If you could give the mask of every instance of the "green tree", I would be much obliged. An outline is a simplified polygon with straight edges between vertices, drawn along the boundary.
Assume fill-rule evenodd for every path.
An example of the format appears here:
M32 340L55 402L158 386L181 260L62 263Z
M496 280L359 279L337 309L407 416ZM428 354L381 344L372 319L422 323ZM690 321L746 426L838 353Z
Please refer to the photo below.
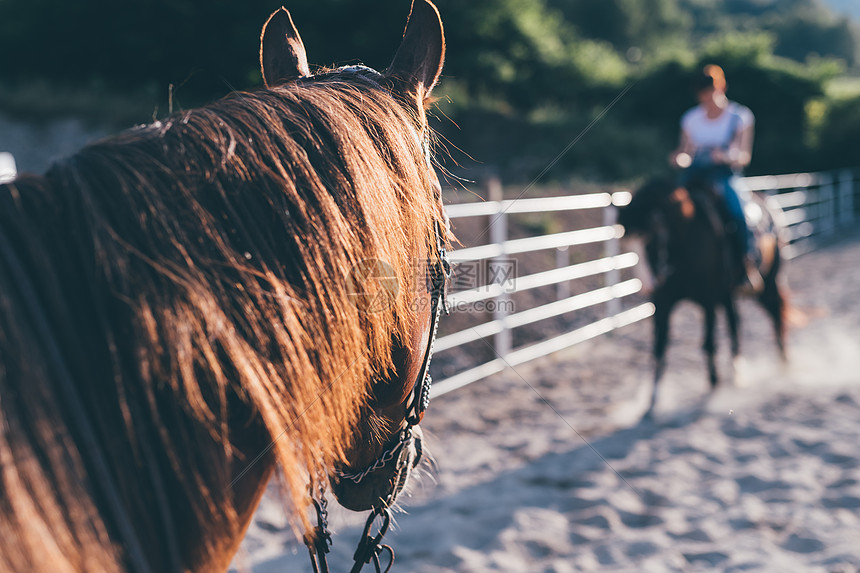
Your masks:
M680 8L677 0L550 0L549 4L563 13L567 19L583 37L610 43L618 50L623 52L632 47L651 48L664 43L670 39L683 37L690 26L689 16Z
M825 19L814 20L797 14L777 21L771 28L776 37L775 54L799 61L804 61L811 55L841 59L850 67L857 63L857 50L858 42L854 27L848 18L842 18L836 21Z
M817 164L822 168L834 169L848 167L860 167L860 122L860 97L855 97L832 102L818 131L817 138L820 142L820 146L818 150Z
M567 102L583 97L594 86L616 85L622 82L626 74L626 64L608 45L579 38L560 13L547 7L543 0L488 0L480 3L457 0L440 0L439 7L446 17L446 30L450 55L445 74L466 86L471 95L497 98L506 101L514 110L527 111L549 102Z
M445 120L437 124L444 134L485 163L516 167L517 177L532 177L588 126L580 141L558 164L557 177L567 170L609 179L628 178L663 162L676 141L679 115L696 102L689 90L689 74L705 61L723 65L728 73L731 97L751 107L760 119L753 171L764 172L797 168L814 158L806 115L810 101L824 99L822 85L837 71L821 57L836 57L856 67L857 37L851 25L831 14L816 0L436 0L446 26L449 51L438 104L462 129ZM123 3L94 0L60 3L55 0L0 0L0 106L10 83L49 77L52 86L65 84L106 85L116 91L166 95L168 83L176 85L177 106L186 108L234 89L250 88L260 83L257 59L260 27L274 6L261 0L129 0ZM409 0L317 0L288 3L305 42L311 64L330 66L361 62L384 70L399 43L409 4ZM606 114L607 105L628 86L628 93ZM837 119L849 113L837 105L830 111Z

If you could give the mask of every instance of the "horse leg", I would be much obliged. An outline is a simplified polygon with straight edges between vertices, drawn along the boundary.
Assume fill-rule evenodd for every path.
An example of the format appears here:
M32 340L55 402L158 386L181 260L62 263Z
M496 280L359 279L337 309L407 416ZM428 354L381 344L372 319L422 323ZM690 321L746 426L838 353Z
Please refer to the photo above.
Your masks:
M709 373L709 377L712 390L717 387L718 377L715 359L716 349L715 333L716 319L716 309L714 304L706 304L704 307L705 316L704 335L704 343L703 348L706 353Z
M739 333L739 318L734 298L731 293L726 297L725 304L725 309L730 337L732 358L738 358L740 354Z
M655 372L652 392L650 404L645 417L649 417L652 414L656 404L658 396L658 385L665 371L666 363L666 351L668 346L669 336L669 320L672 309L676 301L670 297L662 296L655 296L654 301L655 306L654 323L654 346L653 350L655 359Z
M729 331L731 347L733 375L733 382L735 386L740 386L744 384L743 374L744 364L740 355L739 330L739 316L737 310L737 306L733 294L729 293L726 298L724 303Z
M779 287L776 277L776 273L772 272L766 277L764 289L759 297L759 301L771 318L773 322L777 345L779 350L780 356L783 362L787 361L785 342L786 326L785 322L786 306L785 298Z

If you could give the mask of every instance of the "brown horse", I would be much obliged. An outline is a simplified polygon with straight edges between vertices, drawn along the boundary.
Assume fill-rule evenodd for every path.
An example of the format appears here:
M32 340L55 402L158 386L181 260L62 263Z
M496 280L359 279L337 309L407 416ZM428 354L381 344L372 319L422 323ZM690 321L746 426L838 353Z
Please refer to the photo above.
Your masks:
M654 352L656 367L651 403L648 413L652 412L657 400L657 388L666 366L666 352L669 340L669 321L672 310L680 300L692 300L704 309L704 344L711 386L715 389L719 379L715 360L716 346L715 329L717 308L724 307L729 328L732 356L739 357L739 319L736 307L737 288L744 269L740 264L724 222L727 218L713 185L706 179L693 179L684 187L677 185L672 177L648 180L635 194L630 204L620 209L618 219L629 235L642 237L645 241L645 257L656 281L652 295L654 306ZM781 257L778 225L763 201L755 199L753 203L759 214L755 230L755 248L760 254L760 271L764 287L755 295L772 320L780 355L785 358L785 326L786 303L780 284Z
M416 380L423 387L437 285L415 280L417 260L437 269L446 231L436 176L430 168L425 103L441 72L445 44L438 11L429 1L415 0L402 44L384 75L360 66L310 73L302 42L286 9L272 14L261 37L261 65L267 89L243 93L101 141L54 165L44 176L24 175L0 188L0 539L0 570L22 572L135 571L223 571L228 567L269 478L279 467L297 531L308 526L309 493L331 481L341 503L356 510L391 505L420 451L417 434L425 397L412 390ZM390 275L381 281L367 273L367 261L382 261ZM367 306L381 292L387 304Z

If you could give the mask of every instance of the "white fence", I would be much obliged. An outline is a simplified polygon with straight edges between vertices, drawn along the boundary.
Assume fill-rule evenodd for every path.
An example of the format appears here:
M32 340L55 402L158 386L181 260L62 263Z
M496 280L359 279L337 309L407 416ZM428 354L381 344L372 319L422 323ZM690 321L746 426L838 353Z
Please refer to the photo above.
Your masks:
M557 253L557 268L516 278L511 287L502 280L449 295L449 304L455 307L493 300L496 304L492 320L437 338L434 352L440 354L468 343L491 338L495 358L437 382L433 386L434 397L445 394L491 375L593 338L649 317L653 314L654 307L648 302L623 311L621 300L641 291L642 283L637 279L620 280L622 270L633 268L639 261L635 253L621 252L619 240L624 230L615 223L616 207L630 203L630 192L601 193L509 201L501 200L501 183L490 182L489 196L500 200L449 205L446 210L452 220L489 216L489 243L456 250L451 255L453 265L479 261L502 261L513 256L554 249ZM855 226L860 205L860 179L855 171L845 170L838 172L810 173L745 178L744 182L751 191L766 193L769 201L783 213L786 230L784 255L790 259L811 251L841 230ZM508 217L519 214L576 211L601 210L603 226L511 240L508 235ZM514 348L512 332L517 328L603 304L606 317L563 334L522 347ZM509 312L511 305L504 304L513 294L551 285L557 285L557 300L520 312ZM602 257L570 266L568 248L590 244L602 244ZM603 287L570 296L569 282L578 279L603 276ZM0 153L0 183L15 178L15 164L10 153Z
M630 203L630 192L614 192L510 201L500 200L448 205L447 210L456 227L457 220L475 217L489 218L489 243L453 251L453 265L479 261L500 263L513 256L554 249L560 254L556 269L519 277L510 285L501 277L490 284L451 294L448 302L456 308L491 300L495 302L492 320L441 336L436 341L435 352L439 354L482 339L492 346L495 358L434 383L433 395L440 396L494 374L650 317L655 309L650 303L639 304L623 311L621 300L641 291L642 283L637 279L620 280L622 270L633 268L639 262L636 253L621 252L620 241L624 230L615 223L616 207ZM856 174L850 170L837 173L814 173L744 178L751 191L766 192L769 202L783 210L786 229L786 257L792 258L812 250L824 240L834 236L838 229L854 226L858 187ZM600 210L603 224L599 227L514 239L508 237L508 218L517 214L573 211ZM597 305L605 305L606 317L561 335L517 348L512 345L513 329ZM511 312L511 305L505 304L512 294L550 285L557 285L558 300L519 312ZM570 266L566 249L587 244L602 244L602 257ZM602 287L570 296L569 280L603 276ZM489 183L489 197L501 197L501 185L497 181Z
M858 173L851 170L845 170L838 172L808 173L744 178L744 182L750 190L768 193L769 201L782 210L786 228L785 241L789 244L784 252L786 258L793 258L813 250L822 243L832 239L839 230L853 227L857 217L856 211L860 206L857 198L858 190Z
M639 262L636 253L622 253L618 244L624 229L615 224L615 207L629 203L630 192L617 192L507 201L494 201L449 205L447 211L452 220L474 217L489 217L490 243L454 251L451 255L453 265L479 261L502 262L513 256L554 249L561 255L570 247L602 243L603 257L577 264L559 264L558 268L516 278L512 285L500 281L487 285L451 294L448 301L454 308L489 300L496 301L493 320L437 338L434 349L437 354L474 341L493 339L494 359L434 383L433 396L439 396L501 371L510 366L516 366L595 337L650 316L654 307L648 302L622 312L620 300L641 291L642 284L637 278L619 281L620 271L634 267ZM519 214L573 211L580 210L601 210L603 226L517 239L508 239L508 217ZM607 317L567 333L520 348L512 347L512 331L520 327L601 304L606 305ZM574 279L603 276L603 287L571 296L560 296L558 300L520 312L512 313L504 301L514 294L542 287L557 285L559 294L564 294L567 283ZM501 193L490 188L490 196Z
M11 181L15 178L17 173L15 160L12 154L7 152L0 152L0 183L5 183Z

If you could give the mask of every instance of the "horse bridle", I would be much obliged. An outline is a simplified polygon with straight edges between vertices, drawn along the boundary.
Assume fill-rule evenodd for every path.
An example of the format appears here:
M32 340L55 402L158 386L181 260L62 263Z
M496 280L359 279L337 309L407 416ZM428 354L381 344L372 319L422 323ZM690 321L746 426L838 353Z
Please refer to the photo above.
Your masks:
M383 469L393 462L397 467L396 475L398 480L388 498L372 508L365 525L363 533L353 557L354 564L349 573L358 573L367 565L372 562L377 573L388 573L395 562L393 548L381 542L389 528L391 520L391 504L402 489L403 469L410 461L406 453L415 440L412 429L418 426L429 404L431 396L432 379L429 370L441 315L448 313L447 296L447 284L452 270L446 247L447 228L437 221L434 226L435 233L436 259L428 265L431 302L430 336L413 387L404 403L404 420L396 437L387 444L380 456L363 470L355 472L347 472L337 469L333 473L339 480L350 480L357 484L375 472ZM304 537L314 573L329 573L326 555L330 552L332 541L327 521L328 515L325 494L325 479L319 481L319 490L310 492L317 519L317 526ZM425 131L424 138L419 138L433 186L442 209L441 187L435 175L431 161L429 135ZM364 66L351 66L345 70L382 77L376 71ZM390 557L387 565L383 570L381 556L385 552ZM420 460L422 453L419 440L417 457L411 462L414 466ZM375 522L381 521L376 533L372 533Z
M420 423L423 414L429 405L432 380L429 369L441 314L448 312L446 287L451 271L441 223L435 224L437 259L430 267L431 319L430 334L419 371L412 389L404 403L405 411L404 422L398 434L384 449L383 453L370 465L358 472L334 471L338 479L359 483L371 474L384 468L393 462L398 466L397 476L403 476L402 468L410 461L405 453L415 440L412 429ZM373 508L367 520L361 539L353 556L354 564L349 573L359 573L366 565L373 563L377 573L387 573L394 563L394 552L390 546L382 544L382 539L387 532L391 521L391 504L402 488L403 483L396 483L388 499ZM321 479L319 492L310 491L317 518L317 525L305 538L314 573L330 573L325 555L330 552L332 541L327 522L328 514L324 483ZM387 552L390 558L383 570L380 555ZM381 523L376 533L371 532L378 519ZM413 465L420 461L421 451L419 446L417 459L412 460Z

